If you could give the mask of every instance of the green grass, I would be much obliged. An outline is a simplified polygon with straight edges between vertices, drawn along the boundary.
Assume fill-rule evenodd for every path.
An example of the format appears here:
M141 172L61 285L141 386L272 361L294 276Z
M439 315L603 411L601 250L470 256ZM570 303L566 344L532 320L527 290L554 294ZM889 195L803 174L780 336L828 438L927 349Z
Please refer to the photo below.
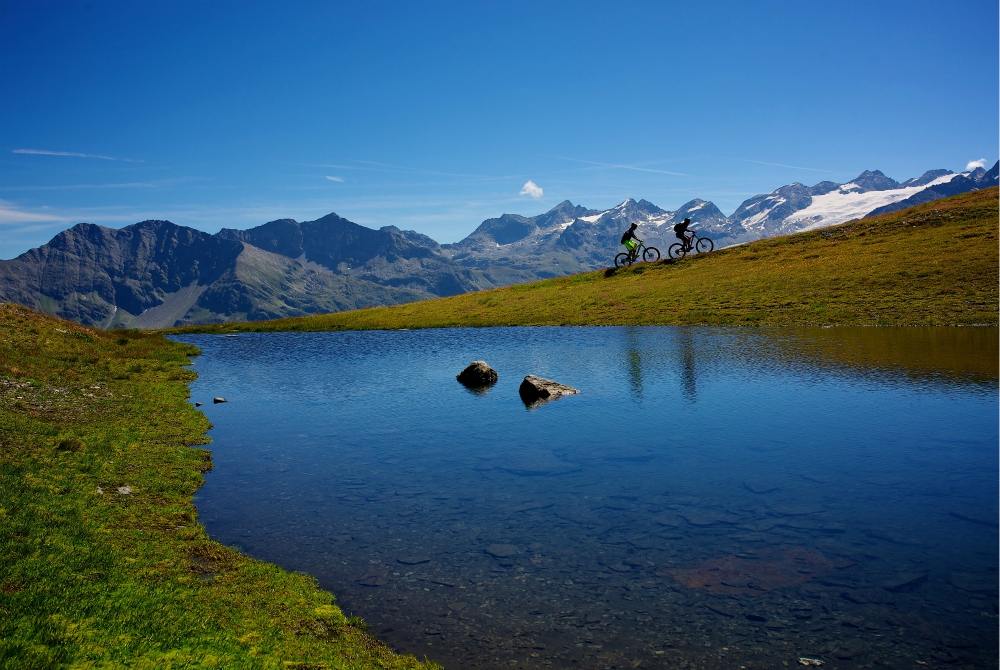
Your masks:
M998 324L998 190L993 188L941 200L906 210L825 229L755 242L681 260L639 265L625 271L599 271L411 304L280 320L177 329L188 332L285 331L546 325L659 325L682 324L731 325L994 325Z
M198 350L149 333L96 330L42 316L16 306L2 305L0 309L0 668L403 668L438 667L396 654L363 631L363 621L345 618L330 594L319 589L313 579L250 558L210 540L197 520L192 498L211 465L209 452L199 447L210 424L186 400L193 373L183 367Z

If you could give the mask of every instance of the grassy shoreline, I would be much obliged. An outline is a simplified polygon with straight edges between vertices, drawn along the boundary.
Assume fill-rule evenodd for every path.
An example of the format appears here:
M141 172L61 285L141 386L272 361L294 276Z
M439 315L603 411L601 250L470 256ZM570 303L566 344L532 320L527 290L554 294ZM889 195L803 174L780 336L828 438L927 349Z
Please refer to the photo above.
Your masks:
M198 349L149 333L98 330L43 316L13 305L0 305L0 668L111 667L158 668L438 668L395 653L364 631L363 621L345 618L330 594L319 589L313 579L251 558L211 540L198 522L192 496L211 467L210 452L196 447L206 442L207 419L186 401L194 373L184 368Z
M201 333L558 325L992 325L998 324L998 188L990 188L839 226L760 241L678 261L642 264L626 270L593 272L409 304L279 320L177 328L166 331Z

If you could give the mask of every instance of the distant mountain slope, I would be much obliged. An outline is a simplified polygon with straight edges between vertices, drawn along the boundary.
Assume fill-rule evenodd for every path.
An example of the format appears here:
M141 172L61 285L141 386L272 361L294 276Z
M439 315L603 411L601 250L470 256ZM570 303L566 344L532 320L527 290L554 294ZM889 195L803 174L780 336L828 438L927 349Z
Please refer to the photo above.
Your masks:
M868 213L869 217L900 210L946 197L998 185L998 172L1000 172L1000 161L988 171L979 168L968 175L958 174L951 180L941 183L928 184L928 187L902 200L878 208Z
M629 199L610 209L598 212L566 201L532 218L509 213L485 221L459 243L440 245L426 235L389 226L373 230L333 214L306 223L284 218L247 230L224 229L214 236L165 221L146 221L117 230L81 223L11 261L0 261L0 298L91 325L155 328L182 323L207 323L264 319L348 310L360 307L403 303L583 272L608 266L620 248L620 236L634 222L640 238L664 254L676 239L672 226L689 216L695 230L714 239L716 248L838 224L996 185L999 164L961 174L935 169L900 184L879 171L866 171L846 184L824 181L810 187L796 183L748 199L728 218L711 202L695 198L674 211L666 211L648 201Z
M685 259L550 279L517 287L396 306L236 326L240 331L327 330L517 326L606 325L996 325L998 321L998 189L990 188L909 209L819 230L735 246L711 254L690 256ZM975 367L996 376L995 332L982 335L993 340L993 359ZM219 332L219 328L208 326L196 332Z
M146 221L117 230L81 223L57 235L53 240L10 261L0 261L0 295L4 299L79 322L106 328L119 325L153 328L183 323L202 323L273 318L412 301L431 297L427 292L395 289L305 266L293 260L245 244L164 221Z
M496 283L482 273L457 266L444 254L436 241L424 235L390 226L375 230L358 225L335 214L331 214L315 221L300 223L290 219L277 220L246 231L224 229L218 233L219 238L243 241L270 252L327 269L334 273L398 288L405 288L435 295L444 296L493 287Z

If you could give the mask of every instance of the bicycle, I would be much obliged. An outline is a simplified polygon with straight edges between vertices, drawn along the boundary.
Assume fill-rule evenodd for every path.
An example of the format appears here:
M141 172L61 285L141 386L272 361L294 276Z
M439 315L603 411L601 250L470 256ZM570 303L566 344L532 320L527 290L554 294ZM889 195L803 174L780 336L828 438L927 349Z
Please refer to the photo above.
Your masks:
M623 252L617 254L614 260L616 268L628 266L637 261L641 250L643 260L647 262L654 262L660 260L660 253L658 249L654 247L647 247L641 240L637 240L637 244L629 253Z
M672 259L678 259L682 258L693 249L699 253L707 253L714 250L714 243L710 238L704 237L698 237L695 231L689 229L691 236L686 243L674 243L668 249L668 256Z

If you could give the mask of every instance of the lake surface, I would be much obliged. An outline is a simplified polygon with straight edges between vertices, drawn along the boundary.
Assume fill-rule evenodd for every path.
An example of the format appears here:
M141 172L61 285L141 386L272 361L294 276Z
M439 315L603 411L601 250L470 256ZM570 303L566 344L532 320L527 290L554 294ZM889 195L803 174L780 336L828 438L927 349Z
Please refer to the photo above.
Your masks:
M615 328L507 328L182 337L202 348L191 393L212 421L214 467L195 501L211 536L256 557L314 575L347 613L361 616L392 647L457 668L755 668L796 666L799 656L824 660L827 668L998 667L998 337L996 328L827 328L805 329ZM527 409L517 388L527 373L577 387L581 393ZM487 391L469 391L454 378L470 361L484 359L499 372L499 382Z

